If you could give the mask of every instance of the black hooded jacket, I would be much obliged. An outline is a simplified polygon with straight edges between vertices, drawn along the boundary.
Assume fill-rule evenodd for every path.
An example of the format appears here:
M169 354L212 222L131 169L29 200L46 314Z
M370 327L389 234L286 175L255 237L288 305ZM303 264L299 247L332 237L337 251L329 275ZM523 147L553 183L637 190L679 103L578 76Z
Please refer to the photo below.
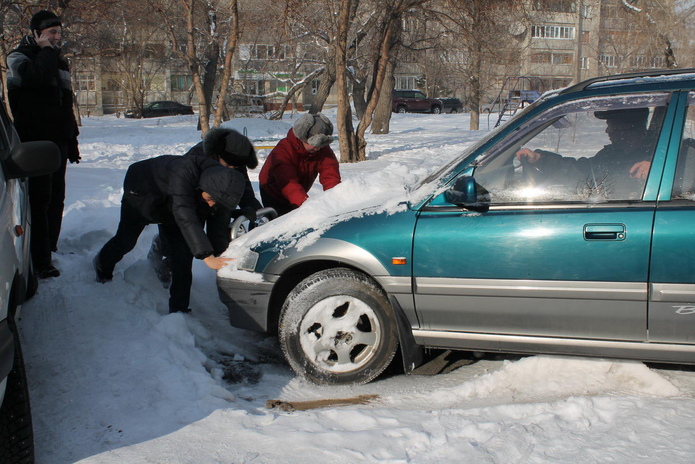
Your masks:
M248 172L245 166L239 166L233 168L244 176L245 182L244 191L238 205L241 208L252 208L254 211L262 208L262 205L255 196L251 182L248 176ZM204 142L201 141L190 149L184 156L197 156L208 157L212 159L217 159L212 155L207 154L204 149Z
M60 49L49 47L40 47L31 36L25 36L19 46L7 56L7 85L8 97L16 128L22 141L49 140L59 142L63 141L72 142L77 140L78 128L73 111L73 96L68 63L60 54Z
M225 250L229 243L229 212L237 206L244 189L244 177L236 171L224 167L217 162L206 157L165 155L135 163L129 167L124 180L124 194L123 201L134 207L148 223L177 223L191 251L196 258L202 259ZM203 191L212 196L218 204L213 209L204 202L201 195ZM204 225L207 220L207 235L204 230Z

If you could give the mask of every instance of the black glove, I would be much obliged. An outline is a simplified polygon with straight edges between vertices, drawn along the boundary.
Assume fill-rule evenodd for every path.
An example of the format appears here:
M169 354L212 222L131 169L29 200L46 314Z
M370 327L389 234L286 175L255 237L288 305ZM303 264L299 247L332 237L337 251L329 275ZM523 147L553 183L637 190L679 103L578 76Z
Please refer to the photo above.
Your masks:
M249 219L250 222L255 222L257 218L256 210L254 208L250 207L243 207L245 208L241 208L241 212L245 217Z
M79 151L77 138L76 138L68 142L68 147L67 152L68 160L72 163L79 164L81 158Z

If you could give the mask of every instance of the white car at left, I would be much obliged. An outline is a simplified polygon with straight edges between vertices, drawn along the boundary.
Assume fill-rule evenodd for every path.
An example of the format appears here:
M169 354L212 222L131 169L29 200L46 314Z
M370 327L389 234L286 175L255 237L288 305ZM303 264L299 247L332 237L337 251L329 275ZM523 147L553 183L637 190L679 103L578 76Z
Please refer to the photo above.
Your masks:
M0 97L0 463L34 463L33 434L28 389L17 327L17 319L21 304L36 292L37 281L33 274L29 247L31 222L27 178L49 174L60 167L60 155L58 147L52 142L43 141L21 143L7 113L4 103Z

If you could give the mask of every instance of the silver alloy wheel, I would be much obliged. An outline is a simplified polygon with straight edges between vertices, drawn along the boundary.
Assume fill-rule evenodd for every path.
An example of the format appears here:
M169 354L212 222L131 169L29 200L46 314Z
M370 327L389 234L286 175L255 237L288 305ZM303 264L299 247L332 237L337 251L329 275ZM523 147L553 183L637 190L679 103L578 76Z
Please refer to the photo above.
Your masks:
M353 297L340 295L332 297L322 301L310 308L301 322L299 334L301 346L306 358L323 370L334 373L342 373L359 369L370 362L381 342L381 329L378 318L373 309L362 301Z

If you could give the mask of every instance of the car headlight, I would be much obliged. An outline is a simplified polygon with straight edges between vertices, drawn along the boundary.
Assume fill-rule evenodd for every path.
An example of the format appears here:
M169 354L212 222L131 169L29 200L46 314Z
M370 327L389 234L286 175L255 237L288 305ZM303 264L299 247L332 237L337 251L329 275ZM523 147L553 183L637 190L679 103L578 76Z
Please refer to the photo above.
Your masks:
M248 251L239 261L237 267L240 270L244 270L254 272L257 263L259 258L259 254L252 251Z

